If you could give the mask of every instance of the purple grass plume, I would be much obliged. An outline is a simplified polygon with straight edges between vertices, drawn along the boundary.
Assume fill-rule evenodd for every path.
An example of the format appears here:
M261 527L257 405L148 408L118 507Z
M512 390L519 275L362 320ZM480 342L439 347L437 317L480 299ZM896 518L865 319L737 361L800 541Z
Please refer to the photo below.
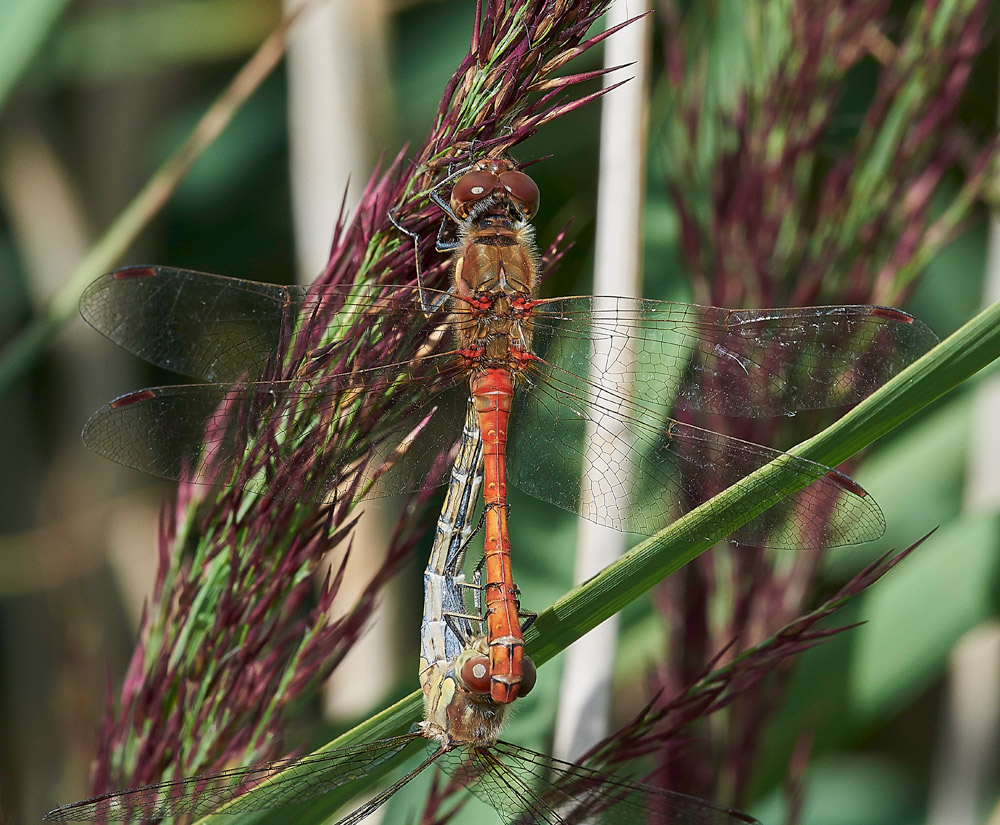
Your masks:
M651 140L668 196L679 217L681 260L697 302L732 307L865 303L896 305L904 301L927 264L969 220L974 205L984 197L1000 163L997 136L982 139L963 128L957 114L976 54L983 47L985 2L891 4L882 0L797 0L780 21L761 5L745 3L742 50L711 34L717 26L732 32L734 24L716 19L714 7L697 4L682 12L678 3L661 2L666 108L663 133ZM669 641L653 687L665 697L676 697L704 671L705 663L729 640L739 636L741 645L756 645L799 616L814 597L822 554L783 555L749 548L721 548L703 555L661 585L654 598L668 628ZM691 733L712 743L683 761L666 751L658 776L666 786L736 805L744 804L766 730L784 695L780 678L747 685L742 700L728 708L726 725L707 725ZM794 418L741 420L684 412L681 419L756 442L786 448L828 424L833 414L807 413ZM849 83L856 92L859 73L874 76L872 95L860 112L848 113L843 106ZM738 480L734 477L704 480L719 489ZM961 181L954 187L941 186L947 177Z
M93 793L221 769L280 756L282 723L288 705L310 697L362 633L385 582L398 570L425 529L426 492L410 497L379 569L355 604L337 602L345 563L350 552L373 552L351 546L357 477L346 468L338 499L322 506L248 494L236 486L221 491L182 482L174 505L164 510L158 543L159 565L153 595L141 621L139 637L118 699L109 692L93 779ZM401 155L368 182L355 216L338 222L328 264L318 284L416 284L414 244L390 223L389 212L419 237L426 285L444 288L448 261L432 251L441 214L427 194L451 164L467 163L471 152L510 149L547 123L602 95L603 90L577 93L578 84L601 77L603 71L560 76L564 65L608 36L587 37L587 32L609 3L557 0L479 1L468 53L446 87L430 135L407 164ZM309 381L311 390L322 386L323 372L377 367L382 361L412 358L423 340L393 341L372 317L360 317L346 330L318 314L307 321L269 367L267 378ZM336 462L336 451L304 438L300 457L275 467L268 449L276 437L272 418L239 422L260 427L236 476L269 473L274 485L295 491L308 484L320 448L323 463ZM337 438L372 439L381 410L363 409L341 425ZM346 546L317 590L315 578L336 546ZM374 344L342 355L340 343L368 339ZM312 372L317 351L328 354L319 373ZM547 256L553 264L561 254L554 246ZM446 472L446 456L441 456L436 471ZM334 605L343 618L332 620L329 611Z
M706 720L725 711L724 719L713 720L717 727L729 727L732 715L760 709L760 696L781 685L799 655L856 625L827 626L826 620L872 586L923 543L927 535L900 552L888 552L863 569L817 607L794 618L763 641L747 647L745 637L736 637L719 650L688 685L671 692L663 690L627 725L597 745L584 758L589 766L614 772L636 764L636 760L652 756L655 765L642 779L655 786L697 793L697 787L712 788L728 766L712 762L714 743L703 735ZM737 754L742 759L754 759L754 750Z

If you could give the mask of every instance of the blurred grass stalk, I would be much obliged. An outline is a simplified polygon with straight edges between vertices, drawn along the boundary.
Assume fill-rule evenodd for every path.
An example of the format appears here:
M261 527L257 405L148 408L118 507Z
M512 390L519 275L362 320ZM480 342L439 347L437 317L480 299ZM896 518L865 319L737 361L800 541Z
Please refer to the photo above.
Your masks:
M298 9L285 17L205 113L183 145L167 159L77 265L46 307L0 354L0 397L9 393L40 356L65 323L75 315L78 299L85 286L113 267L140 233L161 210L195 162L223 131L243 104L277 65L284 53L288 29L299 15L319 0L306 0Z
M938 732L940 738L929 789L927 825L975 825L991 802L996 805L996 796L989 795L997 758L1000 748L1000 623L992 621L965 633L949 657L949 668L944 710Z
M290 33L287 62L290 181L298 283L310 284L329 259L332 233L341 205L332 193L347 190L342 207L352 213L357 207L364 182L375 163L391 105L384 90L389 90L387 7L382 1L352 2L326 2ZM405 659L393 630L398 617L397 599L382 599L371 627L348 653L342 667L333 673L324 688L325 712L334 718L356 718L376 704L399 675L399 663ZM388 546L393 525L399 518L395 502L368 508L360 514L353 539L362 550L348 564L339 602L354 604L381 563L382 549ZM284 0L288 13L302 4L302 0Z
M67 4L69 0L31 0L20 2L13 1L0 5L0 52L3 62L3 69L0 73L0 109L1 111L10 94Z
M646 138L648 121L649 57L653 18L647 17L631 25L605 46L604 67L625 66L632 80L602 102L593 294L632 297L642 296L642 230L646 165ZM618 620L616 615L568 648L562 673L553 748L554 756L572 762L606 736L610 723L612 683L618 643ZM627 541L625 533L578 518L574 582L584 582L623 555ZM588 420L585 450L615 456L609 460L627 472L628 458L613 437L601 432ZM605 24L610 28L648 10L649 2L612 5ZM618 383L624 397L631 397L624 373ZM615 82L608 75L605 85ZM585 477L583 490L589 489Z
M947 690L929 792L928 825L974 825L985 808L985 795L990 792L991 775L1000 751L1000 627L993 620L968 631L956 645L949 659ZM1000 508L1000 430L1000 375L991 375L976 388L969 444L967 476L963 506L968 513L985 512L995 517ZM1000 206L994 198L988 220L987 252L983 304L988 305L1000 299ZM1000 186L1000 178L994 178L993 187ZM993 801L1000 813L1000 800Z

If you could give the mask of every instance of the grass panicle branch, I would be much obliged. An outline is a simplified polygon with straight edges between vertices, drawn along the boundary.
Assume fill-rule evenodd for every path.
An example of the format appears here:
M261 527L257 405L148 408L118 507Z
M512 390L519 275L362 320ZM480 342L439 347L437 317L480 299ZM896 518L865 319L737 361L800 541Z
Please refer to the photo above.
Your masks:
M359 635L385 582L394 574L419 537L427 492L410 498L381 566L354 605L336 604L344 618L332 621L327 610L338 600L347 554L372 550L348 546L316 596L313 581L329 550L351 539L358 477L344 467L337 499L322 506L297 504L286 499L310 483L318 465L337 467L338 444L377 443L376 423L393 409L392 388L377 409L358 409L343 418L337 433L320 444L309 425L316 410L291 404L259 421L244 411L238 425L257 428L233 481L237 484L264 473L283 498L250 494L236 486L214 494L199 486L181 483L175 505L163 516L156 585L117 706L110 701L95 768L94 793L269 758L278 754L284 709L304 697L335 668ZM408 165L399 154L385 172L372 175L352 220L338 222L329 262L318 284L415 284L413 244L390 224L389 211L403 203L397 217L421 237L428 285L442 286L448 263L431 255L439 212L427 195L447 164L466 162L471 152L508 149L528 137L542 122L568 113L600 93L567 97L588 74L557 81L553 75L568 59L594 46L601 37L587 38L587 31L608 3L573 0L524 0L508 3L490 1L479 5L469 52L445 90L432 133ZM317 312L286 332L285 346L264 377L323 390L324 375L411 358L427 340L401 340L371 313L347 323ZM295 415L304 434L289 459L277 467L272 448L288 436L276 421ZM444 456L434 466L444 471Z
M926 536L901 552L887 553L867 566L817 607L795 618L771 636L758 644L739 650L742 639L734 639L720 651L692 684L673 693L659 692L654 700L627 726L595 747L587 756L590 763L612 771L636 759L653 753L666 757L647 780L664 787L677 787L676 764L689 761L700 743L689 733L692 726L723 710L763 683L770 682L789 669L799 654L855 626L822 627L822 623L853 599L871 587L925 541ZM704 776L700 784L710 785L713 778ZM699 758L694 763L702 767L706 763Z
M978 140L954 125L976 53L983 47L984 1L914 4L904 11L883 0L795 0L782 15L753 4L743 6L744 26L736 30L709 7L695 6L685 11L669 0L663 4L666 109L662 114L662 173L668 196L679 218L681 258L697 300L724 306L771 306L855 303L896 304L911 292L917 275L967 221L976 202L985 196L1000 158L996 137ZM814 590L820 556L804 554L790 562L758 550L743 548L701 557L660 587L657 603L669 627L670 642L656 685L670 695L693 680L713 652L746 627L762 638L798 615ZM780 702L781 690L773 683L750 688L747 701L731 709L727 726L707 726L703 735L715 745L681 764L668 756L663 769L675 785L715 798L747 789L771 709ZM820 427L824 419L812 413L790 419L722 420L691 414L686 420L756 442L785 448ZM844 93L865 72L871 73L870 94L861 107ZM707 780L719 763L728 767L716 786ZM949 175L962 174L960 187L944 186Z
M694 682L673 694L661 692L626 725L606 738L581 757L582 764L605 772L632 773L651 753L656 755L656 767L641 779L657 787L678 788L671 764L688 762L699 747L699 741L689 730L735 704L745 700L749 692L787 672L800 654L854 626L824 627L824 623L851 600L866 591L922 543L922 539L901 552L886 554L868 566L817 607L796 618L769 638L749 648L738 650L740 639L735 639L716 655ZM432 787L422 822L441 822L435 817L452 795L461 800L462 786L453 781ZM586 793L586 788L562 787L561 791ZM712 786L714 776L702 777L701 785ZM705 765L704 760L696 759L694 764Z

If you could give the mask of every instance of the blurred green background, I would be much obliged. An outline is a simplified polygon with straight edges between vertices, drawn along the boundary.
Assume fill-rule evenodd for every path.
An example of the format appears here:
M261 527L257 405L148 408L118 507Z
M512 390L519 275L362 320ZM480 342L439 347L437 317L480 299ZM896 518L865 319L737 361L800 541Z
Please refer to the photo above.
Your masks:
M971 506L966 457L978 450L975 422L998 423L981 405L978 384L942 401L871 450L856 478L879 500L890 526L882 542L828 554L825 573L831 589L887 548L907 546L933 527L941 527L916 554L837 618L868 623L804 655L759 767L759 801L752 811L766 822L782 822L778 790L795 736L808 724L816 730L804 823L937 823L933 810L947 791L955 738L970 735L956 707L983 711L978 733L996 746L996 697L965 699L968 684L996 685L1000 668L997 616L998 524L994 508ZM142 604L152 587L157 511L170 485L112 466L83 449L78 434L89 413L119 392L176 380L123 355L74 316L19 383L0 398L3 450L0 546L0 804L12 822L32 821L57 804L84 796L107 688L118 693ZM275 0L5 0L0 12L0 342L12 342L60 286L82 255L171 151L281 15ZM273 282L296 279L296 245L290 184L288 72L283 68L269 78L119 263L157 263ZM443 87L468 48L473 2L386 2L359 3L365 18L340 43L367 56L341 84L357 86L358 108L336 105L335 118L356 132L355 162L323 194L330 215L339 207L349 173L356 188L379 160L420 142L429 129ZM600 107L593 105L553 123L519 150L519 159L544 158L530 169L544 197L536 224L543 249L571 217L574 248L542 290L547 294L587 293L592 260ZM421 560L398 579L386 623L394 670L372 674L376 703L342 709L323 722L318 707L302 708L289 737L296 744L317 743L414 687ZM932 263L908 308L945 337L982 304L988 213L981 207L958 241ZM541 610L570 587L575 530L572 518L532 499L513 499L512 544L545 549L516 560L524 604ZM646 295L683 299L688 292L677 265L677 221L659 179L651 175L647 192ZM615 720L625 722L646 698L637 688L664 641L659 619L643 599L625 613L617 667L621 688ZM996 131L997 49L994 38L980 55L960 114L965 126L985 135ZM557 689L558 665L544 669L538 690L520 706L508 740L547 750ZM1000 778L995 751L987 754L977 807L984 821L995 804ZM422 785L394 800L385 821L398 822L417 804ZM859 71L849 94L867 100L875 79ZM298 116L323 118L321 96L306 104ZM389 515L391 505L365 508Z

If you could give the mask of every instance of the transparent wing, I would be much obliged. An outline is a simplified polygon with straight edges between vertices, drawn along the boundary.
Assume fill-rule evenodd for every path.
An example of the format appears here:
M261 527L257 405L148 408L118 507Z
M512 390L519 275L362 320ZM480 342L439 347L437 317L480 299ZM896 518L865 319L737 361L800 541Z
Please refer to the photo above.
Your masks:
M429 322L420 309L415 288L369 285L299 287L268 284L160 266L129 267L104 275L87 287L80 300L80 313L91 326L131 353L166 369L207 381L222 382L259 377L285 337L311 321L313 330L322 331L331 323L346 330L364 313L368 322L376 315L379 326L398 338L402 330L427 328ZM443 301L444 293L434 293L432 300Z
M279 760L104 794L55 809L42 818L49 821L130 821L160 819L185 815L200 816L215 812L224 804L226 814L285 806L324 793L361 778L400 752L409 744L422 736L412 733L358 746L338 749L328 753L316 753L297 759ZM243 798L249 791L255 791L251 797Z
M441 455L450 451L460 436L468 391L454 384L457 368L438 358L421 363L321 378L322 391L306 390L302 382L258 382L240 385L204 384L152 388L124 395L97 411L83 429L85 445L116 462L160 477L244 488L252 492L295 500L329 501L348 490L353 497L370 498L437 486L441 475L435 471ZM412 393L399 390L401 381L415 381Z
M499 740L491 749L464 748L444 754L441 764L477 796L491 804L508 825L730 825L757 822L745 814L687 795L655 789L559 760Z
M651 407L666 405L744 417L777 415L841 405L859 401L937 343L937 337L924 323L897 309L862 305L745 310L736 310L630 298L587 296L539 301L529 313L533 350L549 360L556 360L546 352L556 349L560 367L585 379L592 363L597 377L630 373L635 396Z
M781 473L756 480L752 493L752 507L759 515L733 536L736 541L760 546L793 549L859 543L881 537L886 525L878 505L862 488L846 476L823 465L761 446L669 419L664 427L660 413L631 403L601 383L586 381L539 360L526 369L524 386L516 393L508 444L508 481L526 492L597 523L625 531L651 535L720 492L728 484L779 458L783 461ZM725 503L716 503L717 515L723 520L738 513ZM800 493L782 498L786 486L808 484ZM724 537L698 535L691 539L720 539Z
M91 326L122 347L148 361L175 372L211 381L237 380L249 371L256 377L277 348L283 323L304 293L299 287L266 284L156 266L126 268L104 275L86 288L80 300L80 313Z

